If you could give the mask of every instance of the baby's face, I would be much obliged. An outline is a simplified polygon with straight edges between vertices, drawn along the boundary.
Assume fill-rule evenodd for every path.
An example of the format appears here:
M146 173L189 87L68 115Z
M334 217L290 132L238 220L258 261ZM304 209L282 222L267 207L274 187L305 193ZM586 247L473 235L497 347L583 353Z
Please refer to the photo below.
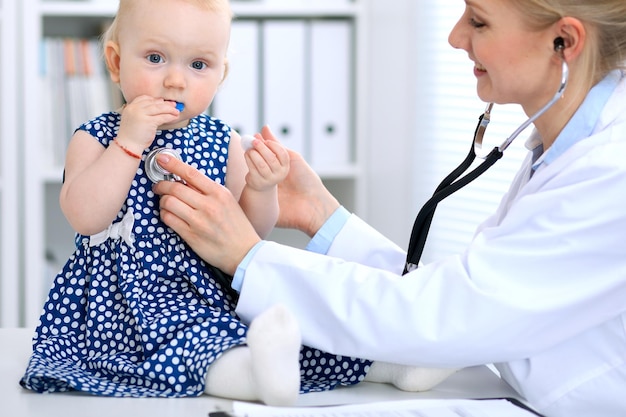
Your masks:
M230 15L207 10L185 1L175 0L134 0L138 2L128 19L125 19L119 33L120 67L119 82L126 101L130 102L139 95L146 95L182 103L184 107L179 120L172 125L163 128L179 127L185 125L189 119L205 111L210 104L224 76L226 57L230 33Z

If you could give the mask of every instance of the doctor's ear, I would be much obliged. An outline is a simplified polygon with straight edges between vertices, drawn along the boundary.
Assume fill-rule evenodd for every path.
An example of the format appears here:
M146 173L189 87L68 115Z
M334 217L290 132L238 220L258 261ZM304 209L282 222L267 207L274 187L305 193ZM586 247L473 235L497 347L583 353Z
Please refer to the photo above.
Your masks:
M578 19L570 17L564 17L559 20L556 25L557 33L555 37L553 47L561 52L566 60L568 62L577 58L582 52L588 39L587 38L587 30L583 23Z

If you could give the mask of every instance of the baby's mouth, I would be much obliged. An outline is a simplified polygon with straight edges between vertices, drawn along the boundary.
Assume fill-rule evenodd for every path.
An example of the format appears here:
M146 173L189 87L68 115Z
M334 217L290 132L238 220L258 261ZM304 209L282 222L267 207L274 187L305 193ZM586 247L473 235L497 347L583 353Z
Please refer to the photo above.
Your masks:
M176 105L176 109L180 112L182 112L184 109L184 103L173 100L165 100L167 101L174 102Z
M478 63L475 63L475 66L476 70L483 72L487 72L486 68L482 65Z

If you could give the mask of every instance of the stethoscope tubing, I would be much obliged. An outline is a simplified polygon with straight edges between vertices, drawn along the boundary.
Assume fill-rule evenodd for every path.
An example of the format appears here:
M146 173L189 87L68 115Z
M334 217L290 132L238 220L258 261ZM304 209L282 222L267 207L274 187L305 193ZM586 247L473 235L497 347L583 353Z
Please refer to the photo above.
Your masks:
M477 156L476 151L482 149L482 140L490 119L493 103L489 103L485 111L479 118L470 150L467 156L460 165L455 168L438 186L430 199L423 205L415 219L409 243L403 275L417 268L423 252L436 207L444 199L470 183L481 175L503 156L503 153L509 146L523 131L540 117L562 97L569 79L569 67L562 53L562 48L556 48L561 53L562 63L562 73L560 85L556 93L543 107L524 122L499 146L494 147L486 156L478 156L485 161L461 178L462 174L470 167Z
M569 68L567 63L564 58L562 61L562 73L561 82L559 88L551 100L522 124L500 145L499 149L502 151L506 150L516 137L524 131L527 127L533 123L557 102L562 96L568 83L569 75Z
M432 197L423 205L415 219L407 253L407 260L403 275L417 267L423 252L436 207L441 201L460 189L467 185L481 175L503 156L503 152L498 147L494 147L481 164L461 178L459 178L471 165L476 156L473 143L465 160L448 175L439 185L436 189Z

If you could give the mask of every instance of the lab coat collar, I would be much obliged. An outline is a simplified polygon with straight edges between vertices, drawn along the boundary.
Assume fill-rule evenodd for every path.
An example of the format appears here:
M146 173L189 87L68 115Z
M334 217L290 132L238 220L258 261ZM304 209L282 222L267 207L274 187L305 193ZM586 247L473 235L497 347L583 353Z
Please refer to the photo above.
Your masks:
M621 70L614 70L591 89L584 101L548 150L544 152L541 138L536 130L533 131L526 143L526 147L532 152L532 170L535 171L545 164L546 165L552 162L568 150L571 146L588 137L595 131L600 123L601 118L607 103L611 98L619 85L623 84L624 74Z

